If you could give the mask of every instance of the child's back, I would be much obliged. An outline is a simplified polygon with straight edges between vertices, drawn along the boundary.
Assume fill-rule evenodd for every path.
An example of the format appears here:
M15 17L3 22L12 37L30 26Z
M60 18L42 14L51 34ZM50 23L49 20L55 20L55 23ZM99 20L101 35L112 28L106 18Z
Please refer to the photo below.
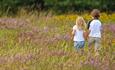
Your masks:
M90 30L89 38L90 37L97 37L101 38L101 23L98 19L94 19L90 24L89 30Z
M88 47L92 47L94 43L95 47L95 51L97 54L101 46L101 27L102 25L99 19L100 15L100 11L98 9L94 9L91 13L93 19L90 23L89 28L89 32L88 30L89 34L88 45Z
M85 22L83 18L82 17L78 17L76 21L76 25L73 26L73 30L72 33L74 36L73 40L74 42L74 47L77 49L83 48L85 44L84 33L85 26Z
M84 32L82 29L80 30L79 30L76 25L74 25L73 30L75 30L74 39L72 40L77 41L84 41L83 31Z

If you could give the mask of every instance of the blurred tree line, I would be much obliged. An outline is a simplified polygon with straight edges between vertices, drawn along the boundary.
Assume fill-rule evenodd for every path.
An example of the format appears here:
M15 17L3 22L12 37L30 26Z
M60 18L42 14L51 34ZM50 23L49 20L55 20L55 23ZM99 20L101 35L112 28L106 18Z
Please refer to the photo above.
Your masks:
M45 4L45 5L48 9L51 8L49 9L59 10L63 12L70 11L77 11L75 10L80 11L85 11L83 10L87 11L85 10L91 10L95 8L97 8L103 11L115 11L115 0L44 0Z
M19 8L24 8L30 11L33 10L40 10L38 11L43 10L52 10L61 12L76 11L85 11L90 10L94 8L97 8L103 11L113 11L114 13L115 9L115 0L0 0L0 14L5 13L15 13L19 10L21 9Z
M18 10L23 9L21 8L28 10L28 11L37 10L43 10L44 6L44 1L42 0L0 0L0 15L4 14L4 13L8 14L6 13L10 14L8 13L12 14L16 14Z

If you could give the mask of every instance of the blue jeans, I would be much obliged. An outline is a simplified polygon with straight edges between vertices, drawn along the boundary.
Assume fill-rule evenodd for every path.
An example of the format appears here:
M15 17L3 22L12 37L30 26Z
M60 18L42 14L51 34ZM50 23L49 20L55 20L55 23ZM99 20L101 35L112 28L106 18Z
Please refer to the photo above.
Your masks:
M77 49L83 48L85 44L85 41L74 41L74 47Z

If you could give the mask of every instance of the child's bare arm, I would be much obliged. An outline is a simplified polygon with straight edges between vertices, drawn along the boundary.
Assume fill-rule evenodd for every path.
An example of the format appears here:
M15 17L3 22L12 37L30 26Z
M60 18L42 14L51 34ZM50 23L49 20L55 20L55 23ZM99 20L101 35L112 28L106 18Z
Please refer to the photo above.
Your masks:
M71 38L72 40L75 34L75 30L72 30L72 34Z
M72 30L72 34L74 37L75 33L75 30Z

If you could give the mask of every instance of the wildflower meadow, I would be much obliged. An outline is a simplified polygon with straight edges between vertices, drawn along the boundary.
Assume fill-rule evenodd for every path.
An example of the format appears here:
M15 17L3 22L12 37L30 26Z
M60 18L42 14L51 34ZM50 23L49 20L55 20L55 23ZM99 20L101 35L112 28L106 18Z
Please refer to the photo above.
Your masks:
M104 12L101 13L101 15L100 19L102 23L103 27L102 34L102 42L101 51L99 52L99 56L95 56L94 50L88 50L87 42L86 42L84 50L84 54L80 55L82 54L77 53L74 47L73 46L73 40L70 38L72 37L71 34L72 28L76 21L76 18L80 15L82 15L87 23L91 18L90 13L85 13L81 14L73 13L63 14L57 15L50 12L49 13L43 12L38 13L34 11L35 12L27 12L23 10L22 10L15 16L5 16L5 15L0 17L0 70L115 70L115 13L108 14Z

